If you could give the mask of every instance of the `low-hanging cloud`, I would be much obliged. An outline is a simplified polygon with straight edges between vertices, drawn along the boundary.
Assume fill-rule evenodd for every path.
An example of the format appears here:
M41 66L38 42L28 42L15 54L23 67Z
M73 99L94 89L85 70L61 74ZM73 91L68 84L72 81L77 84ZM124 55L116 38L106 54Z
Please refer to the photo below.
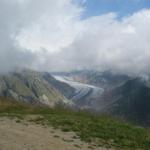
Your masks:
M70 0L58 0L54 1L50 0L46 0L43 2L40 0L0 0L0 19L1 17L0 26L0 72L4 72L11 71L15 68L32 68L36 69L48 59L43 55L41 56L45 47L53 51L59 50L59 48L65 46L73 41L73 37L75 37L75 32L72 32L72 27L77 25L75 21L74 23L74 18L78 18L80 13L83 10L75 4Z
M22 11L20 8L20 4L19 1L13 1L15 0L10 1L6 0L1 0L0 3L0 19L1 17L0 26L0 73L11 71L17 67L27 67L32 61L33 60L35 55L29 50L23 48L18 45L16 40L15 39L16 36L18 32L22 29L25 24L23 16Z
M72 0L46 0L42 2L41 0L12 0L11 2L7 0L0 0L0 16L1 20L0 25L0 71L6 71L16 67L28 67L39 70L50 71L65 71L77 69L89 69L108 70L108 69L119 72L131 74L150 74L150 41L149 43L150 35L150 10L148 9L141 10L135 13L121 19L118 19L117 14L114 12L97 16L90 17L86 19L81 19L85 8L79 3L73 3Z

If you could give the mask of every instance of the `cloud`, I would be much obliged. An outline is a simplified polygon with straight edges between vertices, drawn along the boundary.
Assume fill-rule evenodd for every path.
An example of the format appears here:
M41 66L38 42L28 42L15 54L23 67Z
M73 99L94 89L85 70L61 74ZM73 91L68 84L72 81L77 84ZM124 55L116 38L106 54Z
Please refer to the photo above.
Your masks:
M18 45L14 37L19 31L22 27L24 23L23 18L20 13L23 10L20 10L20 4L15 2L14 0L11 1L11 2L7 0L1 0L0 3L0 19L1 17L0 26L0 72L3 72L10 71L15 68L21 66L21 67L25 67L28 66L31 61L34 57L30 51L25 50ZM22 49L22 51L19 50Z
M34 10L35 15L37 13L39 14L37 15L39 18L30 26L22 31L18 37L22 46L24 46L28 48L32 48L33 51L41 50L41 48L45 48L49 50L51 52L58 51L63 47L65 47L71 43L72 43L78 32L80 32L80 14L82 13L83 9L77 4L72 2L72 0L56 0L55 2L51 0L46 0L42 3L41 0L30 0L30 4L27 4L32 8L28 9ZM40 14L38 12L40 9L41 13ZM30 13L33 14L32 10ZM33 8L31 7L34 6Z
M16 67L28 67L39 70L50 71L65 71L77 69L89 69L108 70L108 69L119 72L130 74L150 74L150 41L149 43L150 36L150 10L148 9L141 10L129 16L122 18L121 20L117 18L117 13L114 12L102 15L90 17L85 19L80 19L85 8L77 3L73 3L72 0L47 0L43 1L39 0L12 0L11 2L7 0L0 0L0 16L1 20L0 25L0 71L6 71Z
M114 71L121 72L129 74L139 74L143 73L145 74L150 73L150 66L149 68L150 60L150 45L149 41L150 37L150 32L149 28L150 24L150 10L143 10L136 13L119 21L116 14L112 13L101 16L93 17L83 21L84 30L81 36L76 38L74 42L70 45L59 55L60 59L66 60L65 64L66 70L68 64L68 68L85 68L94 69L105 70L109 69ZM61 66L61 62L58 66Z
M99 16L89 18L85 20L80 20L80 33L74 38L73 42L60 50L59 52L46 54L45 61L45 65L39 67L46 66L42 69L54 70L56 71L59 70L64 71L62 70L85 69L90 69L107 70L109 69L114 71L119 72L130 74L150 74L150 68L149 66L150 62L150 46L149 42L150 36L150 32L149 28L150 24L150 10L146 9L135 13L133 15L126 17L119 21L116 13L111 13Z
M0 16L1 20L0 25L0 72L10 71L17 67L29 67L33 68L42 62L40 61L46 59L40 57L41 50L46 47L49 51L57 51L62 47L68 45L72 40L75 35L76 30L71 28L77 28L76 22L74 22L82 10L81 8L71 2L71 0L56 0L55 2L51 0L46 0L43 2L40 0L0 0Z

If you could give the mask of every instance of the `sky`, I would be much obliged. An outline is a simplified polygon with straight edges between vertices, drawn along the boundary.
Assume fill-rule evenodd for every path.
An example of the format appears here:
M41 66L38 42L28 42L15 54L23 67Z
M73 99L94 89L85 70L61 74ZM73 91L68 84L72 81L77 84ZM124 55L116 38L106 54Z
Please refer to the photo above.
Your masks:
M111 12L116 12L118 14L119 18L121 18L125 16L128 16L142 9L149 8L150 8L150 1L148 0L86 0L84 4L84 5L86 8L84 15L83 13L83 18L87 18L93 16L97 16L103 14L105 14Z
M0 73L11 71L17 68L28 68L40 71L65 71L85 69L94 69L102 71L107 70L112 70L116 72L135 75L140 74L150 74L150 41L149 43L150 35L150 4L149 0L54 0L10 0L0 0Z

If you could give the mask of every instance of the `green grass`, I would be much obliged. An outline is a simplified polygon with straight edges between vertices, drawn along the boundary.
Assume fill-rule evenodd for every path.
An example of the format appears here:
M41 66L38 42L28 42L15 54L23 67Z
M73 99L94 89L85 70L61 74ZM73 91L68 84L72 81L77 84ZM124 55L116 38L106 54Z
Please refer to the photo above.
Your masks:
M83 141L95 143L97 146L99 145L123 149L132 150L142 149L143 150L149 150L150 148L150 133L149 129L147 129L140 127L135 126L124 122L106 115L94 115L87 112L77 112L69 110L66 110L62 108L57 108L53 109L41 107L34 107L28 104L19 103L1 98L0 101L0 115L3 116L15 116L22 117L26 115L35 115L40 116L36 118L31 120L37 123L45 124L53 127L63 129L61 130L65 132L74 131Z

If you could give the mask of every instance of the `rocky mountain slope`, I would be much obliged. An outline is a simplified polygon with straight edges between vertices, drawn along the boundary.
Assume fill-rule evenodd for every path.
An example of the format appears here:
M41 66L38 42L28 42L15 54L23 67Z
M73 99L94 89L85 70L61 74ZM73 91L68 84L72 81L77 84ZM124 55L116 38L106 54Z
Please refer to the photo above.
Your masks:
M135 121L144 125L150 124L150 87L146 84L145 80L144 82L141 78L136 78L134 79L128 80L126 83L116 88L110 92L112 96L111 98L114 103L111 105L109 107L110 112L115 115L120 116L126 119L133 121Z
M55 104L62 103L70 103L70 101L66 98L70 96L69 95L73 90L73 88L71 88L67 85L63 83L57 81L51 76L47 73L43 73L29 70L26 70L22 71L18 71L11 73L10 73L3 75L0 76L0 96L9 97L14 98L12 99L19 100L29 102L35 104L45 104L50 106L54 106Z

